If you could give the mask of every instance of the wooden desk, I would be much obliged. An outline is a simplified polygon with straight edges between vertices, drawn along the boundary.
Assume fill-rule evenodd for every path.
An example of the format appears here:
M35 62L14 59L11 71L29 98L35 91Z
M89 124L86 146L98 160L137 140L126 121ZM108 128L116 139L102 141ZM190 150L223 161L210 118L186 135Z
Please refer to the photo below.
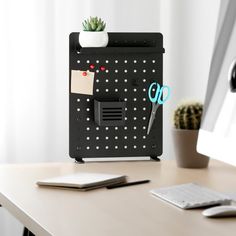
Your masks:
M23 223L25 226L35 234L40 236L49 235L62 236L127 236L152 236L156 235L169 236L222 235L234 235L236 231L236 218L214 219L210 219L204 218L201 214L201 210L181 210L154 197L149 194L149 189L190 182L197 182L213 189L225 192L229 192L236 191L236 168L230 166L216 161L211 161L209 169L183 169L177 168L174 161L163 161L159 162L148 162L98 163L81 164L67 163L8 165L0 165L0 204ZM62 190L36 187L35 182L40 179L77 172L81 171L125 174L129 176L131 180L144 179L151 179L151 183L147 184L109 190L104 188L88 192L81 192L70 190Z

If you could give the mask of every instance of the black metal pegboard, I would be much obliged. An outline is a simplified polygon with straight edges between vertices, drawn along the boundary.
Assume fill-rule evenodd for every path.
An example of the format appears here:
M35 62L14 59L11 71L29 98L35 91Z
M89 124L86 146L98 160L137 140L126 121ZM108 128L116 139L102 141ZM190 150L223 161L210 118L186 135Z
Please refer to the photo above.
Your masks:
M152 129L149 135L146 134L151 108L151 103L148 98L148 89L151 82L156 81L162 85L163 52L164 54L162 35L159 33L109 33L109 45L105 48L80 48L78 41L79 33L70 33L70 60L69 65L70 69L69 80L71 84L71 70L89 70L95 72L93 96L80 94L76 94L69 92L69 111L70 119L69 138L70 156L78 161L82 158L95 157L124 157L147 156L154 158L162 154L162 106L159 107ZM94 115L94 99L99 100L117 100L126 102L125 113L125 124L122 126L100 126L95 122ZM96 65L93 70L89 69L90 64ZM99 70L100 66L105 66L105 71Z

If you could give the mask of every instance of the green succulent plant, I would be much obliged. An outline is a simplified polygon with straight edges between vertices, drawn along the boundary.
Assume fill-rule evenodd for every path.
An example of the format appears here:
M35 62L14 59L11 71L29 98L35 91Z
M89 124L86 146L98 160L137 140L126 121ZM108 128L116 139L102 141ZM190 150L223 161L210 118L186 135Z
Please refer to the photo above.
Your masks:
M105 27L106 27L106 23L103 23L105 22L100 19L102 18L94 17L90 17L90 18L86 20L82 23L83 27L83 30L86 31L104 31Z
M203 106L201 103L197 102L187 102L189 103L184 103L178 106L174 113L174 125L176 129L177 129L198 130L200 127L202 114L203 112Z

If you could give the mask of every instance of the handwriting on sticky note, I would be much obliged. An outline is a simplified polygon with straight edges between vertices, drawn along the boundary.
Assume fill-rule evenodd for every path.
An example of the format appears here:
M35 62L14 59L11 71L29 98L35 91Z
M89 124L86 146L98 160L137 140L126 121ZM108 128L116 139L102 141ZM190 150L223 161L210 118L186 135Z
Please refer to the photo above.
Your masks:
M94 76L94 72L77 70L72 70L71 73L71 93L84 94L89 95L93 95Z

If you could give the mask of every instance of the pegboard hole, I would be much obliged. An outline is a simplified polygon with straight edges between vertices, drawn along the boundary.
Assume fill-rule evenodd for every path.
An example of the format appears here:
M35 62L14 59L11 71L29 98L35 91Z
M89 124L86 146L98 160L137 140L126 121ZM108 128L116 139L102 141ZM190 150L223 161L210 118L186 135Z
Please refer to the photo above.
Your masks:
M135 139L137 139L137 136L132 137Z
M90 61L88 60L85 62L90 63Z
M118 79L115 79L115 83L119 82L118 81Z
M77 102L80 102L80 99L78 97Z
M99 79L97 79L96 82L99 83Z
M90 121L90 118L88 117L85 119L88 121Z
M146 136L143 136L143 139L146 139Z
M78 113L80 110L80 108L77 108Z
M155 73L155 69L153 69L152 72Z
M124 79L124 82L127 83L127 79Z
M90 127L87 127L86 130L89 131L90 131Z
M146 109L146 107L143 107L144 112Z
M129 72L125 69L124 72L125 73Z
M109 92L109 89L104 90L107 92Z
M137 70L135 68L133 72L136 73L137 73Z
M137 60L132 61L136 64L137 62Z
M99 127L96 127L97 132L99 129Z
M96 146L97 151L99 148L99 146Z
M124 136L124 139L127 139L127 136Z
M99 70L96 70L96 73L99 73Z
M99 92L99 89L96 89L96 92Z
M86 137L87 140L90 140L90 137Z
M118 138L118 136L115 136L116 141Z
M124 130L127 130L127 126L126 127L125 125Z
M104 81L107 83L110 81L107 79Z
M107 73L109 73L109 70L104 71Z
M104 138L107 140L110 138L107 136Z
M138 128L135 126L132 128L135 130Z
M155 63L157 61L153 60L152 59L152 63Z
M115 70L115 73L118 73L118 70Z
M109 130L109 127L105 127L105 130Z
M104 61L107 63L109 63L109 60Z
M99 60L96 60L96 63L99 63Z
M134 120L137 120L137 117L133 117Z
M135 111L138 109L135 107L132 109Z
M118 60L115 60L115 63L118 63Z
M80 62L80 60L77 60L78 65Z
M109 149L109 146L105 146L105 149Z
M143 120L146 120L146 117L143 117Z
M86 111L90 111L90 108L86 108Z
M90 99L88 97L86 101L89 102L90 102Z
M144 84L146 81L146 79L143 79Z
M143 73L146 73L146 71L147 70L143 69Z
M115 127L115 130L118 130L118 127Z
M124 63L127 63L127 60L124 60Z
M146 60L143 60L143 63L146 63Z
M118 149L118 146L115 146L115 149Z
M124 91L125 92L129 91L125 88Z
M146 145L143 145L143 149L147 148L146 147Z
M138 147L135 145L132 147L135 149Z
M135 88L132 90L135 92L138 90Z
M88 146L85 148L88 150L91 148Z
M127 146L124 146L124 149L127 149Z

